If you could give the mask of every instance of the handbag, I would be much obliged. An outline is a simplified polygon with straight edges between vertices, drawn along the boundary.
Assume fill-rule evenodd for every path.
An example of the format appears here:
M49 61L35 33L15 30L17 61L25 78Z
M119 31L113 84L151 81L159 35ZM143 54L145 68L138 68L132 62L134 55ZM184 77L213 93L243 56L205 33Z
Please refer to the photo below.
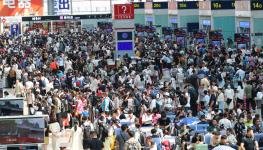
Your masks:
M227 99L226 103L229 105L232 101L232 99L228 98Z

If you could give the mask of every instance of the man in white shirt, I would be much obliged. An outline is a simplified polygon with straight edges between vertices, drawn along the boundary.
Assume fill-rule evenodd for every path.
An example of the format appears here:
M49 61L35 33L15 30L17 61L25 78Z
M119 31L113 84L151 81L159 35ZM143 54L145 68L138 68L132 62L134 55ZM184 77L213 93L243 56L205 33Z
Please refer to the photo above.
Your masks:
M225 130L226 129L234 127L233 126L231 122L227 117L227 113L226 115L225 113L223 118L219 120L219 125L221 125L219 126L224 125Z
M152 125L152 115L150 111L148 110L147 112L142 115L142 124L145 126Z

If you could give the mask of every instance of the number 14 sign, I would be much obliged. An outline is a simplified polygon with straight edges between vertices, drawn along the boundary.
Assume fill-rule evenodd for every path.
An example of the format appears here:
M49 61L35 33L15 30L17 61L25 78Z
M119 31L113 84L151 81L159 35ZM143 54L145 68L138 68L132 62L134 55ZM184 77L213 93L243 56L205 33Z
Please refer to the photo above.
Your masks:
M130 19L134 19L134 5L132 4L115 4L114 7L114 19L119 20Z

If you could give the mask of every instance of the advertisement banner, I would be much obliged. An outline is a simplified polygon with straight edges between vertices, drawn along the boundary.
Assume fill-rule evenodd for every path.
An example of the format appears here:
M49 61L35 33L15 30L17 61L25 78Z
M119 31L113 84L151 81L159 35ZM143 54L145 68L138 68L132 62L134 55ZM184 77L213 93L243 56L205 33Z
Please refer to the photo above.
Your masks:
M39 16L43 15L43 4L42 0L0 0L0 16Z

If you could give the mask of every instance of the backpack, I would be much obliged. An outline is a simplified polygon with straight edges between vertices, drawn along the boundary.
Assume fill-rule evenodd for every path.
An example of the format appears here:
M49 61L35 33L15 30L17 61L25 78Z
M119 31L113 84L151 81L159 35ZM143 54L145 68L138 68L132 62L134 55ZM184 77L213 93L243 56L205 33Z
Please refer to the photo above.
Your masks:
M76 86L79 87L81 86L81 81L77 80L79 81L76 81Z
M172 150L172 147L169 141L167 140L166 140L162 142L163 148L161 149L166 150Z
M183 106L187 104L187 100L183 94L182 93L179 97L179 98L180 105L184 105Z
M223 79L221 74L219 74L221 73L217 74L217 80L221 82Z
M112 100L109 100L109 110L112 111L113 109L113 104Z
M128 150L138 150L137 147L137 143L136 142L134 143L126 143L128 144L127 149Z
M46 83L44 79L42 80L40 80L40 87L45 88L46 87Z
M59 88L60 86L60 81L58 79L54 80L54 84L53 82L54 88Z
M83 139L89 139L90 137L91 130L91 126L89 125L85 126L84 125L83 132Z

